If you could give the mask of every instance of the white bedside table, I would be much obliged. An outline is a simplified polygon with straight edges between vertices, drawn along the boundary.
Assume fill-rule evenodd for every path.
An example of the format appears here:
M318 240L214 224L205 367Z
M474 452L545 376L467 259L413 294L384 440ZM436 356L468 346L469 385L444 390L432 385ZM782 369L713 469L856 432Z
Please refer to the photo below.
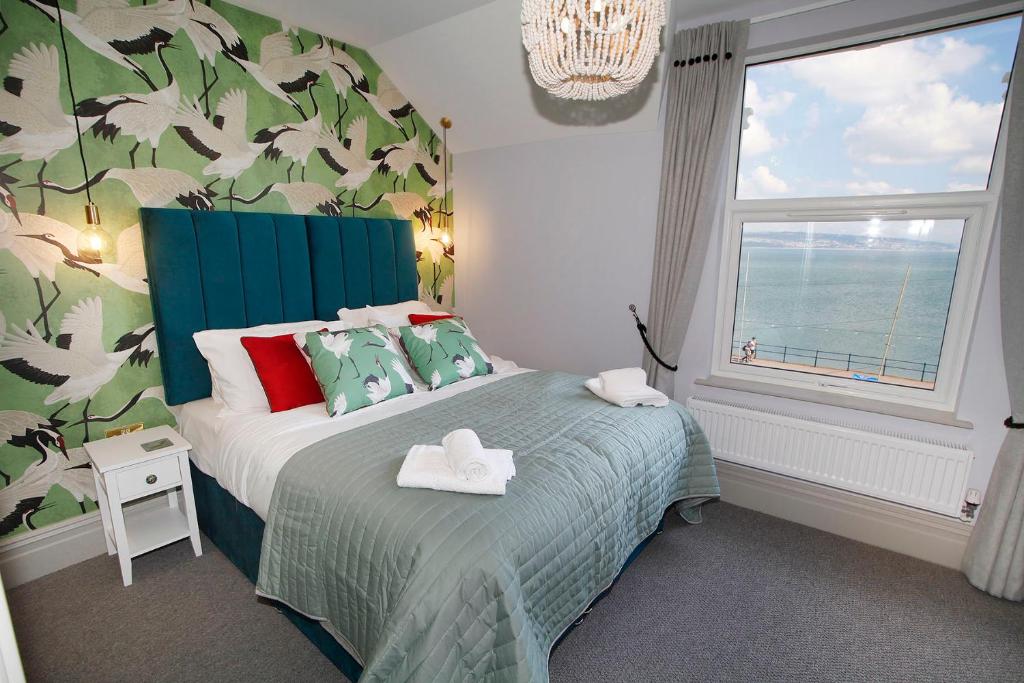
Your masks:
M160 426L137 432L86 443L84 448L92 464L108 553L118 555L124 586L132 584L132 558L181 539L190 538L196 557L202 554L190 475L188 452L192 446L170 426ZM167 492L167 507L157 507L124 516L124 503L163 491ZM147 452L141 445L166 438L170 444ZM185 511L179 508L177 490L181 487Z

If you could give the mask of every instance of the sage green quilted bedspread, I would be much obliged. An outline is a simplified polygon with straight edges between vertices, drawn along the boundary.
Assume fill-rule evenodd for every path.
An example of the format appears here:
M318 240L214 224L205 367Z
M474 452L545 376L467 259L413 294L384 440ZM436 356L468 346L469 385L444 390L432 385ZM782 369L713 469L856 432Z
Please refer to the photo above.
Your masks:
M656 528L666 508L677 500L693 505L719 494L714 464L704 433L686 411L675 402L664 408L619 408L600 400L583 387L583 377L561 373L531 372L492 383L418 409L325 439L293 456L278 476L263 540L258 591L319 620L365 666L361 681L548 681L548 651L560 635L616 576L633 549ZM485 447L513 449L517 472L504 497L397 488L395 481L406 451L414 443L437 444L447 432L460 427L474 428ZM680 556L680 563L699 560Z

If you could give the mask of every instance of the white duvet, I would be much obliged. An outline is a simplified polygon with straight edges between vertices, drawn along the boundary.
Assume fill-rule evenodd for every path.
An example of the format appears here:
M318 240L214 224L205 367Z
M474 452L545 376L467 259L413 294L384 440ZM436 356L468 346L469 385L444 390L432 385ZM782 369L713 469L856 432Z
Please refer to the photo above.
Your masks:
M253 510L266 521L276 480L284 464L298 451L327 437L430 404L478 387L529 371L494 357L495 374L462 380L435 391L416 392L333 418L326 414L323 403L281 412L223 413L223 406L210 398L195 401L182 405L177 414L179 432L192 444L191 459L202 472L212 477L238 500Z

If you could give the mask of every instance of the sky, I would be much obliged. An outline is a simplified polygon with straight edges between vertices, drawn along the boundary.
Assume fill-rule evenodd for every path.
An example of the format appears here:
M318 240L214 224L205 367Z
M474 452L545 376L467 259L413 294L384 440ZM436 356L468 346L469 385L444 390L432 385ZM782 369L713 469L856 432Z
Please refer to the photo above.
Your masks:
M955 246L960 244L965 223L964 219L927 219L925 220L881 220L813 222L802 221L796 222L745 222L743 226L743 235L765 235L781 232L800 232L806 234L809 240L815 235L853 235L871 238L912 240L923 242L936 242L951 246Z
M985 189L1021 20L1018 16L866 47L775 62L748 67L744 102L744 118L737 183L737 199L869 195Z

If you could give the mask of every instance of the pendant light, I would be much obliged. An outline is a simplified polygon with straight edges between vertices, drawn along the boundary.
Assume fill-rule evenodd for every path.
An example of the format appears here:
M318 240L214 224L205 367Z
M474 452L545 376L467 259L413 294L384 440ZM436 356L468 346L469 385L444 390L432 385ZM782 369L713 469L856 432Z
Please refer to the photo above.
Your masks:
M81 162L87 200L85 207L86 228L79 232L77 243L78 256L82 259L93 262L100 262L102 252L109 248L111 241L110 235L102 228L98 207L92 201L89 183L89 175L86 161L77 109L77 100L74 93L64 27L60 2L56 2L58 25L67 79L68 88L77 137L76 140Z
M441 206L441 215L439 221L439 226L441 230L440 242L447 248L452 242L451 228L448 201L448 163L447 132L452 126L452 121L447 117L441 117L440 122L442 129L443 176L443 194Z
M527 51L530 69L536 83L556 97L577 100L603 100L626 93L641 83L647 75L660 49L660 34L666 20L665 0L523 0L521 15L522 40Z

